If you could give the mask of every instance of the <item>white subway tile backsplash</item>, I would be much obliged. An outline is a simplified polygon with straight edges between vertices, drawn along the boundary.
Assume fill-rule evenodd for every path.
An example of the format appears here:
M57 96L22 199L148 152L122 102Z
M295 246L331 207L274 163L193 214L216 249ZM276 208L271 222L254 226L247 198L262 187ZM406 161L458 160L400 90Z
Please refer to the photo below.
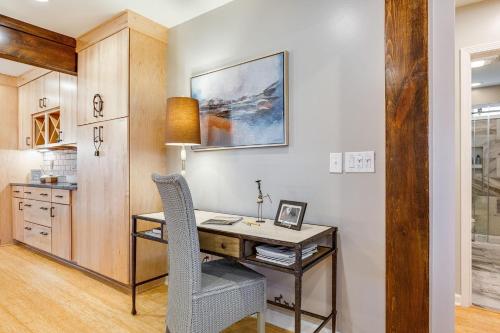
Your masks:
M77 170L77 154L72 150L63 150L59 151L51 151L43 153L43 161L42 165L46 170L50 169L51 163L53 160L53 170L55 174L62 176L76 176Z

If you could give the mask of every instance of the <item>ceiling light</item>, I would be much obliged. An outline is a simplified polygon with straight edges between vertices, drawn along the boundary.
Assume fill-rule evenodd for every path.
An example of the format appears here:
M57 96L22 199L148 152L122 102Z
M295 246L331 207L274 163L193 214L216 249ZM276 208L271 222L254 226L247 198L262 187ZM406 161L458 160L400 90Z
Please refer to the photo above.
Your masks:
M36 0L34 1L41 2L47 2L50 0Z
M475 61L472 61L471 63L471 67L473 68L477 68L482 67L486 65L486 61L484 60L479 60Z
M476 82L474 84L473 82L471 86L474 88L474 87L478 87L482 85L482 83Z

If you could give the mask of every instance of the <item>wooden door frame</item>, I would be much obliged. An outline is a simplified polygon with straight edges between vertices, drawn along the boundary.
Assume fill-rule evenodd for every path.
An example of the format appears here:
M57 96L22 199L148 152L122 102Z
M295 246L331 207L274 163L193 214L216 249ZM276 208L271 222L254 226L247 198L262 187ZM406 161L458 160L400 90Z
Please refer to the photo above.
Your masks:
M477 45L460 49L460 121L460 198L460 219L461 223L460 238L460 261L461 265L460 270L461 274L460 279L460 295L457 295L457 302L462 306L467 307L472 305L472 247L471 249L472 235L472 174L470 162L472 158L471 153L472 142L471 133L471 106L472 108L471 87L472 82L471 75L471 62L474 58L492 53L500 54L500 42L496 42Z
M430 288L429 263L430 259L429 130L429 0L385 0L385 39L386 91L386 332L428 332L430 328Z

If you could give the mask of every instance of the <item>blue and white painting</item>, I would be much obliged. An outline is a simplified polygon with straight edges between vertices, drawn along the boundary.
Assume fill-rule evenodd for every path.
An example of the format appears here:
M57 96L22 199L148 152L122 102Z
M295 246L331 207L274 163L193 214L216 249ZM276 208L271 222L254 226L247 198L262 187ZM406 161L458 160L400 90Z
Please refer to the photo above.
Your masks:
M286 68L285 52L283 52L255 60L194 77L191 80L191 96L199 101L200 109L201 145L192 148L196 149L233 148L254 146L287 145L286 110Z

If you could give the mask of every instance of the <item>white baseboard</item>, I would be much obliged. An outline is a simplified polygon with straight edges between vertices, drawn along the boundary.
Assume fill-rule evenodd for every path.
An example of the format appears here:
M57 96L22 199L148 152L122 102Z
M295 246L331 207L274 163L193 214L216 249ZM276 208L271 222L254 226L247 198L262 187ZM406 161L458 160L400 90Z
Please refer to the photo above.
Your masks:
M458 306L462 305L461 299L461 295L459 294L455 294L455 305Z
M294 319L292 315L290 315L288 311L286 312L274 307L269 306L266 313L266 322L274 325L289 331L294 331ZM306 316L303 316L302 319L301 332L313 332L318 326L320 322ZM330 327L331 325L329 322L321 331L321 333L333 333ZM337 331L336 333L341 333Z

